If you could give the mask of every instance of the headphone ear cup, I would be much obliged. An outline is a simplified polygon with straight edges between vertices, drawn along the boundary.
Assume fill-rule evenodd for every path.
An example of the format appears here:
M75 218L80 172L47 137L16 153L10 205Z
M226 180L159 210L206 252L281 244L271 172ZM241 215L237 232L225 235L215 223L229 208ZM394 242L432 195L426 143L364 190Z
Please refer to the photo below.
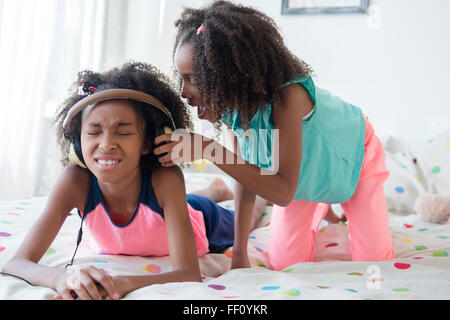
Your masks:
M169 134L173 132L171 128L168 126L164 126L161 128L156 128L155 131L155 138L161 135L165 134ZM165 144L167 144L167 142L163 142L157 145L154 145L153 149L154 149ZM159 157L166 155L168 153L164 153L158 156Z
M83 168L87 168L82 154L81 145L81 139L80 135L77 135L72 141L71 146L70 144L69 159L72 165L77 165Z

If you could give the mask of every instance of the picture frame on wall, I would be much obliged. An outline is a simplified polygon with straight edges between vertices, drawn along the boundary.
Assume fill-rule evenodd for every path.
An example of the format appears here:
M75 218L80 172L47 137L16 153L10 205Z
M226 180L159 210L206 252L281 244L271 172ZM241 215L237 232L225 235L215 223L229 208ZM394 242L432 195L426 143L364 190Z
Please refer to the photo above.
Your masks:
M368 10L369 4L369 0L282 0L282 15L289 15L312 14L347 14L351 13L362 14L366 14Z

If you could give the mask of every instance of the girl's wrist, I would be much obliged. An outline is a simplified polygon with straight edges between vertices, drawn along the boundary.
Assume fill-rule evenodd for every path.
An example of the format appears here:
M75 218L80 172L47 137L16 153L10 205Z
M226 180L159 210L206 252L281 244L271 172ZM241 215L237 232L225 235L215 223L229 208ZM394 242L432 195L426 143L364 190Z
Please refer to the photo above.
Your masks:
M61 277L64 277L64 275L67 271L67 269L65 268L54 268L51 273L49 273L45 280L48 284L48 287L54 289L54 290L58 290L59 284L60 286ZM42 286L47 287L47 285L43 284L41 284Z
M143 286L139 281L139 277L131 276L117 276L115 277L114 278L114 284L116 288L120 293L122 297L126 295L126 294L139 288Z

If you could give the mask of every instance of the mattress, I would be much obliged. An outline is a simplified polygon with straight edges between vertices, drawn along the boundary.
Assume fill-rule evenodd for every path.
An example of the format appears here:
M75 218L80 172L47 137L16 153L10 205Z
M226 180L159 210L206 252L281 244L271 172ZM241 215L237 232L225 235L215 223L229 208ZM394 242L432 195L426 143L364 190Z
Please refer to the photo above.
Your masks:
M159 284L142 288L128 294L124 299L228 299L416 299L450 299L450 261L448 255L450 247L450 226L424 222L417 214L401 215L390 214L390 224L396 256L393 260L378 262L361 262L351 261L348 250L347 224L330 224L322 222L315 243L315 254L313 262L295 264L281 271L270 270L267 254L270 232L270 219L271 207L268 206L257 228L250 233L248 249L252 268L230 270L232 247L220 254L207 254L199 259L203 279L202 283L191 282ZM0 268L14 254L28 230L39 215L47 200L44 196L27 199L0 203ZM91 265L104 269L111 275L146 275L171 271L169 257L144 257L113 255L97 255L92 253L87 245L90 235L86 231L75 259L75 264L80 267ZM78 215L74 211L68 217L58 235L39 263L49 266L63 267L69 262L75 248L76 237L80 222ZM1 276L0 281L0 299L52 299L55 293L52 289L32 286L13 277ZM191 174L186 180L189 191L206 184L215 174ZM224 207L233 208L231 200L221 203Z

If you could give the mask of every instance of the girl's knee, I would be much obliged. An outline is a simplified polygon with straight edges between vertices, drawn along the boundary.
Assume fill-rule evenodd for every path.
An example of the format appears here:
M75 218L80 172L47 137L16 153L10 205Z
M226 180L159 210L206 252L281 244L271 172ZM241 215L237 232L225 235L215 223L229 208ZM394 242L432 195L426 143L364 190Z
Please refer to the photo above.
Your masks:
M379 246L370 246L367 248L358 248L350 247L350 254L353 261L383 261L395 259L395 252L393 248L392 244L387 244L383 247Z
M311 262L313 258L314 254L314 248L313 244L309 244L309 245L305 243L301 246L297 246L294 248L290 248L290 249L285 246L282 248L271 245L269 247L268 256L270 268L277 271L283 270L289 266L299 263L306 262Z

